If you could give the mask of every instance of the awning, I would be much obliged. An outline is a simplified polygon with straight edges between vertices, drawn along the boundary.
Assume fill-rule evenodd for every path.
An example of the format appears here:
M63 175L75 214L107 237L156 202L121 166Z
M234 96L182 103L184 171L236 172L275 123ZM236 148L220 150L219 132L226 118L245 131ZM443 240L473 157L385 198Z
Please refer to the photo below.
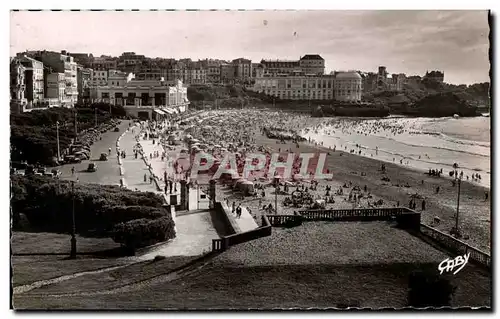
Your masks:
M163 111L168 114L172 114L175 112L171 109L169 108L164 108Z
M154 113L155 111L156 113L161 115L165 115L165 111L164 113L163 111L158 109L154 109Z

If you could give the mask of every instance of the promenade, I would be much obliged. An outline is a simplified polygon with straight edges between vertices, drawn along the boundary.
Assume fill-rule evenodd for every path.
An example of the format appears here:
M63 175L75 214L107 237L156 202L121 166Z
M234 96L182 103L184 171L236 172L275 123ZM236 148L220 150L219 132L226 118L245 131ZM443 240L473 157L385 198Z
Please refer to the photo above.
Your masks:
M149 249L143 255L135 257L139 260L145 260L153 258L157 255L168 257L179 256L196 256L208 252L211 247L212 239L216 239L220 238L212 223L210 212L208 210L208 199L206 206L202 203L198 204L198 195L195 189L190 189L189 206L193 212L185 213L175 217L176 231L176 237L168 242L159 244ZM135 136L139 133L140 128L137 126L133 126L124 134L119 143L120 149L126 152L126 158L122 160L125 182L128 188L143 191L150 191L160 194L164 193L165 182L163 178L165 170L170 177L174 175L173 165L171 161L175 154L175 150L169 151L168 155L169 160L161 161L161 157L155 158L150 158L149 154L157 150L160 154L163 150L160 144L153 144L152 140L139 140L146 157L144 160L140 154L135 158L133 151L134 146L138 143ZM172 194L177 197L177 203L180 203L180 183L176 183L177 191ZM157 179L151 183L149 178L152 170ZM166 196L167 202L170 202L170 194ZM151 170L146 166L151 163ZM146 182L144 182L144 174L146 174Z

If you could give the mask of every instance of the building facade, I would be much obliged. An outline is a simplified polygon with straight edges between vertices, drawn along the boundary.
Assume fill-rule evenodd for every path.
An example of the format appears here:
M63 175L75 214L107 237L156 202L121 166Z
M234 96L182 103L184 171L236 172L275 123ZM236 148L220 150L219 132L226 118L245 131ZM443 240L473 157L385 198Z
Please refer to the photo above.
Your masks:
M266 74L274 75L281 74L289 74L294 72L298 72L302 71L299 61L287 60L261 60L260 64L262 67L262 72ZM260 77L261 74L256 73L256 77Z
M316 54L308 54L302 57L301 57L299 61L299 65L301 69L305 74L322 75L325 73L325 61L320 55Z
M106 70L117 69L117 59L109 57L96 57L91 61L90 66L93 70Z
M334 87L334 96L335 100L347 102L348 101L359 102L362 98L362 77L358 72L352 71L346 72L339 72L335 74Z
M25 93L24 95L26 99L27 108L31 108L36 106L44 102L45 93L44 90L44 66L43 62L39 61L27 56L21 54L19 58L20 63L24 67Z
M49 51L37 51L29 53L35 59L42 62L45 67L49 70L49 73L64 73L66 86L65 93L64 103L69 107L73 106L77 103L78 93L77 70L77 64L71 56L67 55L66 51L61 51L61 53Z
M235 79L240 82L242 83L247 82L249 81L252 75L252 64L251 60L243 58L239 58L232 61L235 73Z
M224 84L234 84L235 80L235 69L233 64L231 63L223 63L220 67L220 78L221 78L220 82Z
M25 96L26 84L26 80L25 75L26 69L18 58L14 58L11 62L10 67L10 98L13 103L17 105L16 111L19 111L23 106L27 104L27 100Z
M148 106L152 107L173 106L188 104L187 93L187 89L179 79L174 86L169 86L165 81L145 80L136 80L127 75L128 79L123 77L118 81L119 75L114 76L118 82L110 81L110 85L97 87L97 101L102 102L110 103L114 105L133 106Z
M423 78L426 80L435 81L433 82L443 83L444 81L444 72L438 71L433 71L429 72L427 71Z
M266 76L255 79L255 83L252 90L261 93L281 99L290 100L332 100L334 97L333 93L334 75L311 76L303 74L296 74L298 75L284 76Z
M77 69L78 94L78 103L87 103L91 101L91 92L93 76L93 70L89 68L85 68L81 66L78 66Z

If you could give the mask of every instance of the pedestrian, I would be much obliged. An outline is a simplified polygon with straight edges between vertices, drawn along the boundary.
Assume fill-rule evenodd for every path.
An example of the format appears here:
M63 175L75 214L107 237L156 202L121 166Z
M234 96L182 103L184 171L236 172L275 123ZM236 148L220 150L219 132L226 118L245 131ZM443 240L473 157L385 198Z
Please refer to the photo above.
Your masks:
M144 182L148 181L147 180L147 176L145 172L144 177Z
M232 214L234 214L236 209L236 206L234 205L236 205L234 201L233 200L232 207Z
M238 207L236 209L237 218L241 218L242 211L241 204L238 204Z
M487 201L489 196L488 192L485 192L485 201Z
M73 166L71 169L72 175L74 175L75 171L75 167Z
M426 202L424 198L422 201L421 207L423 212L424 210L425 212L426 206Z

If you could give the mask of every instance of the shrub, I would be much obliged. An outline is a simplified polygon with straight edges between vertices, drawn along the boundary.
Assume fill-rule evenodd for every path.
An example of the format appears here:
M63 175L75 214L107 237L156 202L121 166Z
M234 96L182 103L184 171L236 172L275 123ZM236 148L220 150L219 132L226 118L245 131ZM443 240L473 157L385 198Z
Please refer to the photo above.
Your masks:
M75 218L78 232L83 233L90 231L104 233L112 229L115 224L141 218L150 219L155 219L168 216L168 212L163 207L163 200L160 196L153 193L145 193L122 189L116 186L105 186L90 184L75 184L75 190L73 195L70 182L51 179L46 177L34 176L29 177L13 175L11 179L11 186L12 198L11 203L13 210L14 225L18 225L17 221L20 213L25 214L32 227L47 231L67 232L71 229L72 217L73 197L75 204Z
M170 239L175 237L174 222L169 216L165 216L158 219L151 220L149 219L138 219L115 225L112 237L115 241L124 245L128 248L132 250L150 245Z

